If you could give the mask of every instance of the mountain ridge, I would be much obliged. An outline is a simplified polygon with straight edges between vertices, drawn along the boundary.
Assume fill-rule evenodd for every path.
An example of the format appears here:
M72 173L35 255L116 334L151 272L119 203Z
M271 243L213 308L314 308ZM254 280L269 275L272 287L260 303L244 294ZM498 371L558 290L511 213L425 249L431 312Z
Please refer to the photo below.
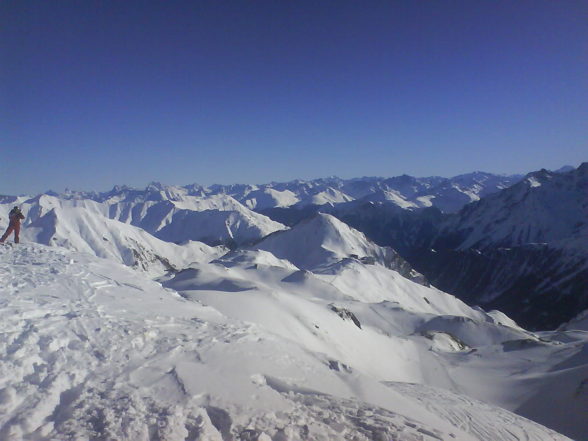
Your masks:
M344 179L333 177L262 184L239 184L202 186L198 184L191 184L183 186L167 185L156 182L149 183L144 189L138 189L123 185L116 185L108 192L83 192L67 191L62 194L50 193L66 199L81 198L105 202L112 199L129 200L136 196L149 200L177 200L187 196L209 197L213 195L228 195L251 209L264 209L280 207L303 207L309 205L337 204L365 198L377 193L383 194L385 198L406 208L414 209L430 206L436 206L445 211L454 212L464 204L511 185L521 179L523 175L503 175L477 171L446 178L436 176L419 178L406 175L394 177L367 177Z

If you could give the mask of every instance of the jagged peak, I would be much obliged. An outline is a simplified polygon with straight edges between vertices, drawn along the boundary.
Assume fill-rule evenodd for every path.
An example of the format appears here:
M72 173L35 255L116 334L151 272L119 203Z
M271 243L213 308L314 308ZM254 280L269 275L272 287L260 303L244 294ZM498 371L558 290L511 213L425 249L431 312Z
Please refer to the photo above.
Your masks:
M111 192L116 193L122 192L125 191L133 190L134 188L130 186L126 185L122 184L124 185L114 185L111 191Z
M538 187L552 179L557 173L548 170L544 168L540 169L540 170L528 173L525 177L523 181L526 185L532 188L534 187Z
M152 181L146 186L145 190L148 191L163 191L170 187L166 185L156 181Z
M577 169L573 166L569 165L565 165L553 171L556 173L561 174L562 174L570 172L575 170Z

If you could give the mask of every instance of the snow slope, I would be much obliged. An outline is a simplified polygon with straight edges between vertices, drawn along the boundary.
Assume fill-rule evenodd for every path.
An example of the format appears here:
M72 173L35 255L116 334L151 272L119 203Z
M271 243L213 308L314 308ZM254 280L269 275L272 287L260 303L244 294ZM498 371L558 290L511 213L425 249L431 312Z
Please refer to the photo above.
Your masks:
M222 194L202 197L188 195L180 198L160 201L144 200L136 197L131 201L123 201L108 205L109 217L140 227L166 241L178 243L188 240L196 240L203 241L211 245L226 244L240 244L249 242L259 239L272 232L284 229L284 226L266 217L247 208L231 197Z
M349 227L334 217L326 214L320 213L310 219L303 221L290 230L271 235L255 245L255 248L268 251L280 258L286 259L302 269L311 269L320 265L332 263L354 255L359 258L372 257L384 265L389 250L379 247L367 240L363 234Z
M57 247L27 244L0 247L0 396L0 440L98 439L139 440L368 440L568 440L565 436L494 406L435 387L403 383L408 379L419 379L424 369L436 370L418 357L436 360L436 353L426 350L427 337L389 336L366 322L362 329L332 309L325 308L321 294L304 290L305 278L279 284L299 287L306 295L262 289L276 286L277 278L298 271L264 254L239 253L226 257L226 263L197 264L201 273L227 273L226 279L237 279L249 270L256 288L245 291L200 290L201 294L221 305L226 297L226 313L205 305L192 296L198 289L177 293L117 263ZM259 309L263 302L273 303L274 310L306 332L282 331L252 319L272 316L270 309ZM246 296L251 301L248 321L241 320L232 302ZM452 355L474 361L479 357L459 352ZM560 343L559 352L579 344L577 338L572 344ZM191 278L178 274L180 279L189 287ZM347 354L350 364L341 361L338 354Z
M299 202L299 199L294 192L289 190L279 191L272 188L265 188L248 192L245 197L242 198L244 205L253 210L257 210L278 207L287 207L295 204Z
M570 321L562 325L561 325L559 329L564 330L579 330L588 331L588 310L584 310Z
M367 262L388 266L402 266L406 263L390 247L379 247L367 239L364 234L350 227L331 215L319 213L314 217L304 220L289 230L278 232L268 236L254 246L255 249L268 251L280 258L288 260L301 269L313 270L325 265L329 265L350 258L360 259ZM419 278L418 273L411 273L410 277Z
M479 202L471 205L449 220L440 234L452 234L459 241L457 249L477 248L482 249L489 246L513 247L534 243L547 243L551 246L584 250L588 249L588 224L585 217L588 212L588 163L584 163L578 168L566 173L559 173L543 170L529 174L522 181L502 192L492 194Z
M524 411L535 402L533 416L536 421L549 421L552 426L583 440L588 433L588 426L581 418L588 403L588 392L581 386L588 372L588 360L578 355L586 345L588 334L572 333L535 335L522 329L499 312L486 313L469 307L455 297L410 281L395 271L380 265L367 265L354 258L321 266L313 271L297 270L287 261L269 258L267 252L250 250L234 252L209 264L200 264L164 281L164 285L180 292L186 298L211 305L229 317L258 325L289 341L304 345L308 350L324 354L332 370L352 377L358 374L365 375L379 383L414 383L469 396L455 399L463 403L476 399L514 411ZM536 393L549 385L555 375L569 386L542 405ZM551 406L557 406L561 413L556 422L551 416ZM570 339L564 344L562 334ZM561 366L565 359L570 366Z
M110 219L105 214L107 208L102 204L89 200L64 201L51 196L44 195L37 198L23 202L22 206L26 219L21 235L22 242L33 242L64 247L105 258L147 271L154 276L163 274L167 270L184 268L191 263L211 260L227 252L224 247L212 247L200 242L187 242L181 245L165 242L156 238L142 229Z
M225 244L232 245L256 240L274 231L286 227L246 208L229 196L219 196L204 198L182 194L179 190L173 191L167 188L165 195L133 192L124 198L111 195L104 198L112 204L79 197L65 199L49 195L41 195L34 198L22 198L19 202L25 216L21 235L23 240L46 244L63 246L105 257L133 266L160 272L172 268L180 269L192 262L211 260L226 252ZM0 219L7 219L10 210L15 202L11 200L0 205ZM177 200L150 200L163 198L174 194ZM210 244L221 246L212 247L201 242L197 239L205 240Z
M511 187L467 206L441 223L433 239L419 250L411 262L437 286L471 303L502 310L527 327L534 329L554 329L588 307L588 162L575 169L562 173L543 170L529 174L525 179Z

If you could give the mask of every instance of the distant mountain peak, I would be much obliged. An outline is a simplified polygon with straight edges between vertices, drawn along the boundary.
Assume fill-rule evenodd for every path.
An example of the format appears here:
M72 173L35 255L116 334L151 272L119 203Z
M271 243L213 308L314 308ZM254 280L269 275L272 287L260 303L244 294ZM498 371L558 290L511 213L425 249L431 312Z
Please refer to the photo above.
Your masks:
M315 271L331 270L338 265L354 262L360 265L372 265L377 264L396 271L403 276L420 284L427 285L426 279L416 271L390 247L381 247L372 242L361 232L353 228L331 215L323 213L317 213L316 215L300 222L291 229L272 234L255 245L255 249L268 251L277 257L289 261L301 269Z
M161 183L162 182L153 181L148 184L145 190L148 191L163 191L165 190L170 187L166 185Z
M567 173L576 169L574 167L570 165L565 165L554 171L556 173Z

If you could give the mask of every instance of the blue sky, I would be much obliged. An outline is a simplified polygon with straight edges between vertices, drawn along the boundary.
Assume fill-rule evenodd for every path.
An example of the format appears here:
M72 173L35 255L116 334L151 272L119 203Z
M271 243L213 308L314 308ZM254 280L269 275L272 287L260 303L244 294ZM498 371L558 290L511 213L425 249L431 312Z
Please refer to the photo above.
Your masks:
M578 164L588 158L588 1L467 0L371 1L195 1L70 1L48 2L22 0L0 2L0 194L38 193L50 189L106 190L116 184L142 186L153 180L171 184L254 183L329 176L453 175L476 170L511 173Z

